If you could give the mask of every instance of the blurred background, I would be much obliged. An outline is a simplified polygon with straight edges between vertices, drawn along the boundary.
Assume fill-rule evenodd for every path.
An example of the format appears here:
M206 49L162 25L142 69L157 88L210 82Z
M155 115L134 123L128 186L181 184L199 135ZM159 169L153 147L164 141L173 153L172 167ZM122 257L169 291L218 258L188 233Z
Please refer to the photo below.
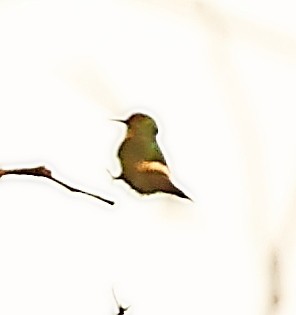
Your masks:
M5 175L0 182L0 314L117 314L118 310L111 291L113 286L117 299L125 306L132 305L128 311L130 315L198 314L286 314L295 314L296 265L296 126L295 122L296 42L295 4L290 0L278 3L261 0L254 2L247 1L135 0L92 1L0 0L0 98L1 114L0 135L1 147L0 168L31 167L45 165L52 170L54 176L71 185L116 201L113 207L84 195L72 193L46 179ZM173 180L194 202L166 195L140 196L123 183L112 180L108 171L117 176L120 171L117 150L125 134L125 127L109 119L125 119L133 112L143 112L154 117L159 126L158 140L171 170Z

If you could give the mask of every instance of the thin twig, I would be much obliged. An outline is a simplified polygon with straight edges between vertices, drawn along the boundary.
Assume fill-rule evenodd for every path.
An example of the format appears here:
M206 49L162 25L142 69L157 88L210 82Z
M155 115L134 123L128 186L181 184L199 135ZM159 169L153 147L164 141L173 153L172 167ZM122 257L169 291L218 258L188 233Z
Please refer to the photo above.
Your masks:
M115 204L114 203L114 202L101 197L97 195L86 192L70 186L55 178L51 175L51 171L44 166L38 166L40 167L30 168L12 169L8 170L0 169L0 178L5 175L26 175L31 176L44 177L55 182L73 192L77 192L80 193L85 194L98 199L111 205Z
M127 310L128 310L130 306L129 306L125 308L119 303L116 297L114 290L114 288L112 288L113 295L116 302L117 306L119 310L118 314L116 315L124 315Z

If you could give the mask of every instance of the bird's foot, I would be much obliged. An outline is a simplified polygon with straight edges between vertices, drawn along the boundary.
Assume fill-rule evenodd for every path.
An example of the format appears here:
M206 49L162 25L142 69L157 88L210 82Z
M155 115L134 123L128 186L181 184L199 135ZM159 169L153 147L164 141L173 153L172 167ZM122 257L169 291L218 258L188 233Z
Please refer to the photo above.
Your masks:
M107 171L113 180L123 179L122 174L121 174L118 176L113 176L111 172L107 169Z

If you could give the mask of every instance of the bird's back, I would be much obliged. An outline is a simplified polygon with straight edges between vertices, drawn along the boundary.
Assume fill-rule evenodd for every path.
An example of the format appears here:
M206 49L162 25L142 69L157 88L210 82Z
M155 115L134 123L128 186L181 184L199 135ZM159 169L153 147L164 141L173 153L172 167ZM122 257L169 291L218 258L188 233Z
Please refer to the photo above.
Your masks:
M121 162L123 169L133 167L134 163L141 161L156 161L166 165L166 162L162 153L157 143L155 138L148 141L145 137L131 137L125 139L121 145L118 152L118 156Z

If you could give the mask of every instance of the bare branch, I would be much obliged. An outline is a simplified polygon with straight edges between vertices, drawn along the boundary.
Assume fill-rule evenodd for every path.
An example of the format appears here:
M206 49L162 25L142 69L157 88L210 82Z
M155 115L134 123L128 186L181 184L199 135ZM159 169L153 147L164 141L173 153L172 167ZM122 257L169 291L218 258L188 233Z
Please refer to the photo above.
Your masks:
M88 195L89 196L93 197L114 206L114 202L101 197L97 195L86 192L70 186L55 178L51 175L51 171L44 166L40 166L38 167L32 168L28 168L14 169L6 170L0 169L0 178L5 175L24 175L31 176L44 177L55 182L73 192L76 192Z

